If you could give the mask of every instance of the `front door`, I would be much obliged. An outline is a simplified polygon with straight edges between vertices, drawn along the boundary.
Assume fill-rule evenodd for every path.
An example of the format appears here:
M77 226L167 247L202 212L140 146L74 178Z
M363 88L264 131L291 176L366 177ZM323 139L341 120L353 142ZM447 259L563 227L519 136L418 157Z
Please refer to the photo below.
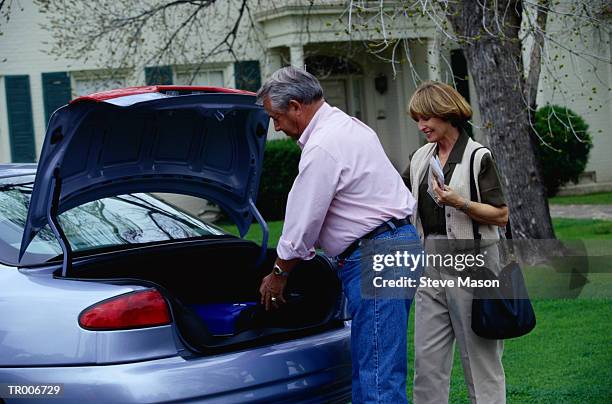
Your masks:
M356 78L332 78L328 79L319 80L323 89L325 99L329 104L338 108L350 115L362 119L363 114L360 79Z

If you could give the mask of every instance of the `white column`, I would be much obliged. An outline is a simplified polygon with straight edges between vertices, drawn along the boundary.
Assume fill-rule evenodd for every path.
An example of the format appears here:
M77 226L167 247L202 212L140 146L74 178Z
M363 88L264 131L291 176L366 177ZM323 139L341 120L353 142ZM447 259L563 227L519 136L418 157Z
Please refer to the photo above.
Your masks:
M410 98L415 91L416 87L412 79L411 66L407 62L401 64L401 69L395 81L399 88L399 95L397 98L399 114L398 115L399 124L397 133L400 137L400 146L401 150L398 162L398 168L400 172L405 169L409 162L409 156L417 149L421 146L420 141L420 137L416 126L408 112L407 108Z
M36 161L38 161L46 133L47 122L45 118L44 107L44 102L42 84L42 77L40 72L32 72L29 76L30 80L31 102L33 125L35 141L35 149Z
M271 76L274 72L282 67L282 59L280 51L276 49L266 49L265 59L264 74L264 81Z
M9 135L8 118L8 112L6 102L6 97L4 81L5 83L4 77L0 77L0 163L7 163L11 162L10 141Z
M304 68L304 56L303 45L301 44L297 44L299 45L294 45L290 46L290 57L291 65L295 67Z
M263 82L270 78L272 74L283 66L283 60L280 49L272 49L268 48L266 51ZM270 119L267 136L267 140L285 139L286 135L282 132L278 132L274 130L274 126L272 121ZM294 58L293 49L291 55L292 62Z
M441 59L440 54L440 46L438 36L436 33L433 38L427 38L427 63L428 67L429 79L439 81L440 79L440 63Z

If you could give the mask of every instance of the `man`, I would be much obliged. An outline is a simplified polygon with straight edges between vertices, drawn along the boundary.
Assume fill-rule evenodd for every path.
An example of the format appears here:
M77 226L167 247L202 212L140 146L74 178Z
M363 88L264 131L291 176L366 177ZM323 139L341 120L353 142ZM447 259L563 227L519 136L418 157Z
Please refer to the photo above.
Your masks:
M312 259L315 254L315 246L322 248L328 256L335 257L352 319L351 344L353 365L352 378L352 403L373 402L407 402L406 395L407 362L406 351L408 314L411 300L387 299L363 299L360 293L360 240L376 238L410 240L411 245L420 245L416 232L408 219L415 209L415 201L385 154L375 132L363 123L326 103L319 81L306 71L292 67L286 67L275 72L256 94L273 121L275 130L282 131L297 142L302 150L298 175L289 194L283 231L277 247L277 258L272 273L264 278L260 287L261 299L267 310L285 302L283 293L288 277L298 261Z

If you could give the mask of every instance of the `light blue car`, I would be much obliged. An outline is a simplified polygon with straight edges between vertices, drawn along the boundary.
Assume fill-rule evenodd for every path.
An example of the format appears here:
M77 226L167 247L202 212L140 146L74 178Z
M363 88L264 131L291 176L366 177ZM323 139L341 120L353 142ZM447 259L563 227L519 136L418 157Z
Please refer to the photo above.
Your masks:
M0 165L0 402L157 403L168 402L211 403L348 402L351 388L350 328L341 287L329 261L321 255L293 270L286 292L287 304L269 313L260 306L258 290L262 277L270 272L276 253L267 247L267 227L255 205L269 118L249 92L201 87L153 86L116 90L79 98L56 111L50 120L38 166L23 164ZM262 245L237 238L157 198L157 192L190 195L212 201L223 209L244 236L254 218L264 230Z

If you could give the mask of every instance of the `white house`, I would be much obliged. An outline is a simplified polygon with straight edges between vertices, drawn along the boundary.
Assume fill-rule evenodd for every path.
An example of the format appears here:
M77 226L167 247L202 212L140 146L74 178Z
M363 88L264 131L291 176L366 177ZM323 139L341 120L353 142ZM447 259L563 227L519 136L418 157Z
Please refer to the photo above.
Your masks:
M389 157L398 170L403 170L411 153L424 142L406 111L408 100L419 81L427 79L450 80L450 67L457 77L469 77L465 61L459 50L444 50L434 25L420 24L417 30L407 19L395 22L394 31L401 40L399 48L390 47L380 55L389 59L396 50L404 55L393 64L374 55L368 49L368 44L382 40L383 34L372 27L349 33L345 2L325 1L308 2L297 0L275 1L273 6L252 10L259 40L241 50L238 61L229 55L218 55L202 65L194 75L194 65L188 63L153 66L138 66L129 70L109 70L93 62L78 62L48 55L50 34L40 26L46 22L45 17L31 0L21 0L22 10L15 9L9 22L1 27L3 34L0 38L0 162L35 161L40 151L47 121L53 111L76 96L107 89L131 85L188 83L193 78L192 84L222 86L256 90L264 79L276 69L287 64L306 67L320 77L328 102L361 119L376 131ZM584 116L590 126L594 144L587 170L598 183L612 182L612 154L610 90L612 75L611 65L602 62L603 80L598 83L597 101L606 107L590 111L579 96L566 105ZM459 82L458 89L475 105L476 95L469 79ZM545 88L539 95L540 103L551 100L559 103L559 97ZM474 135L478 138L479 115L476 107ZM589 74L578 62L573 68L583 74ZM270 138L281 136L270 132Z

